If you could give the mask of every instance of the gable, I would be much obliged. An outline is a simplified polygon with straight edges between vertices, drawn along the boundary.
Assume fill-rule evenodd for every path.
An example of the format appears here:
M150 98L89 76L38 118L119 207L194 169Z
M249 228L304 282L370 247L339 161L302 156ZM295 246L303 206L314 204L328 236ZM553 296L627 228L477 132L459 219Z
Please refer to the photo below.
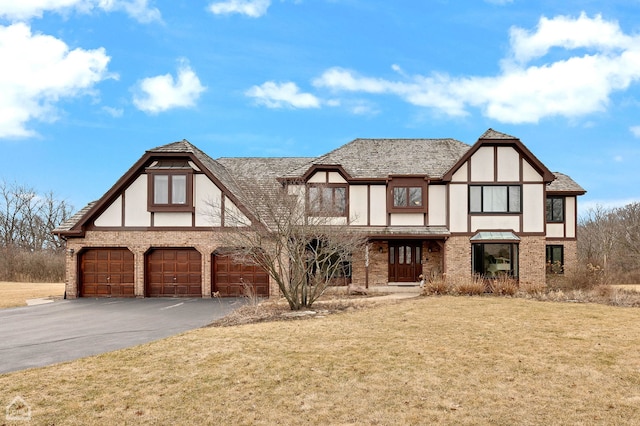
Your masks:
M524 144L517 138L489 129L450 169L443 177L443 181L452 181L455 175L457 181L461 175L461 169L470 167L470 180L476 182L489 182L496 181L500 182L519 181L525 177L529 180L550 183L555 179L554 174L528 150Z
M83 210L83 214L74 217L76 223L69 223L67 229L58 230L59 234L65 236L82 236L85 230L94 228L147 227L159 226L172 227L214 226L223 224L224 220L212 218L212 206L226 204L238 210L245 219L251 220L251 212L239 202L238 186L224 167L186 141L181 141L147 151L101 198ZM174 211L170 208L162 211L151 211L151 177L155 173L165 174L182 173L190 175L187 194L188 204L180 211Z

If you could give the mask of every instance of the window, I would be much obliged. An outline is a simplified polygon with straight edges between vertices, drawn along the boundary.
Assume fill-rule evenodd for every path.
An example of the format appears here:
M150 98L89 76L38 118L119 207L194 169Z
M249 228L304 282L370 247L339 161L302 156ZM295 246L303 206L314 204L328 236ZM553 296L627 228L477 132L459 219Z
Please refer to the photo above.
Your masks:
M422 192L422 187L394 187L393 190L393 207L399 208L408 207L422 207L423 203Z
M564 258L564 246L560 245L546 245L546 272L549 274L563 274Z
M322 215L331 216L347 216L347 190L346 186L326 186L310 185L308 188L308 210L310 214L318 216Z
M192 180L192 174L187 172L180 173L172 172L149 172L149 211L193 211L191 192Z
M505 243L478 243L472 245L472 264L474 273L487 277L496 277L504 274L514 277L518 277L518 245Z
M517 185L476 185L469 187L469 209L471 213L521 213L521 187Z
M546 222L564 222L564 197L547 197L546 202Z

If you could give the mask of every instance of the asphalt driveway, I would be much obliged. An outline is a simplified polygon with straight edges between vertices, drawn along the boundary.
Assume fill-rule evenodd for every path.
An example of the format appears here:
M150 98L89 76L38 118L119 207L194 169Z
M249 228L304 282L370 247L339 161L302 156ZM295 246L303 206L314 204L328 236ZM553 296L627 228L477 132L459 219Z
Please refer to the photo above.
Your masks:
M0 374L23 369L44 366L119 349L163 338L206 325L241 306L243 299L228 298L220 299L182 298L109 299L88 299L62 300L47 304L0 310Z

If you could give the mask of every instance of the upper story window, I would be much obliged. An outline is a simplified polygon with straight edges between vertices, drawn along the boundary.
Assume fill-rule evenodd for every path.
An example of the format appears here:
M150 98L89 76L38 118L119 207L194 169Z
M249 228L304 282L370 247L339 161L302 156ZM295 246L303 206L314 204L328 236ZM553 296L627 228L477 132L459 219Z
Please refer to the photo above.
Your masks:
M340 184L331 184L317 185L309 184L307 192L307 199L308 211L310 215L319 216L347 216L347 186Z
M520 213L522 204L521 199L521 185L473 185L469 187L469 211L472 213Z
M547 197L546 202L546 222L564 222L564 197Z
M192 172L183 170L179 171L171 170L155 170L149 173L149 194L148 211L193 211L192 190Z
M389 181L387 203L388 211L397 213L408 212L414 213L417 212L426 212L426 184L424 178L416 177L394 177Z
M414 207L422 207L423 203L422 191L422 187L393 187L393 208Z

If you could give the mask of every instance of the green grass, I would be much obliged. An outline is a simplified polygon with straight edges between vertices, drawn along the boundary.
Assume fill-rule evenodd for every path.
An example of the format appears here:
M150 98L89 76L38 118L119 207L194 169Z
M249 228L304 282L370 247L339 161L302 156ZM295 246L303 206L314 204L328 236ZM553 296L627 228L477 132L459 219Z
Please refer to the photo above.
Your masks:
M505 298L448 296L411 299L314 319L200 329L157 342L73 362L0 376L0 406L5 406L18 394L32 407L32 424L369 424L636 424L640 414L640 310L592 304L557 303Z

